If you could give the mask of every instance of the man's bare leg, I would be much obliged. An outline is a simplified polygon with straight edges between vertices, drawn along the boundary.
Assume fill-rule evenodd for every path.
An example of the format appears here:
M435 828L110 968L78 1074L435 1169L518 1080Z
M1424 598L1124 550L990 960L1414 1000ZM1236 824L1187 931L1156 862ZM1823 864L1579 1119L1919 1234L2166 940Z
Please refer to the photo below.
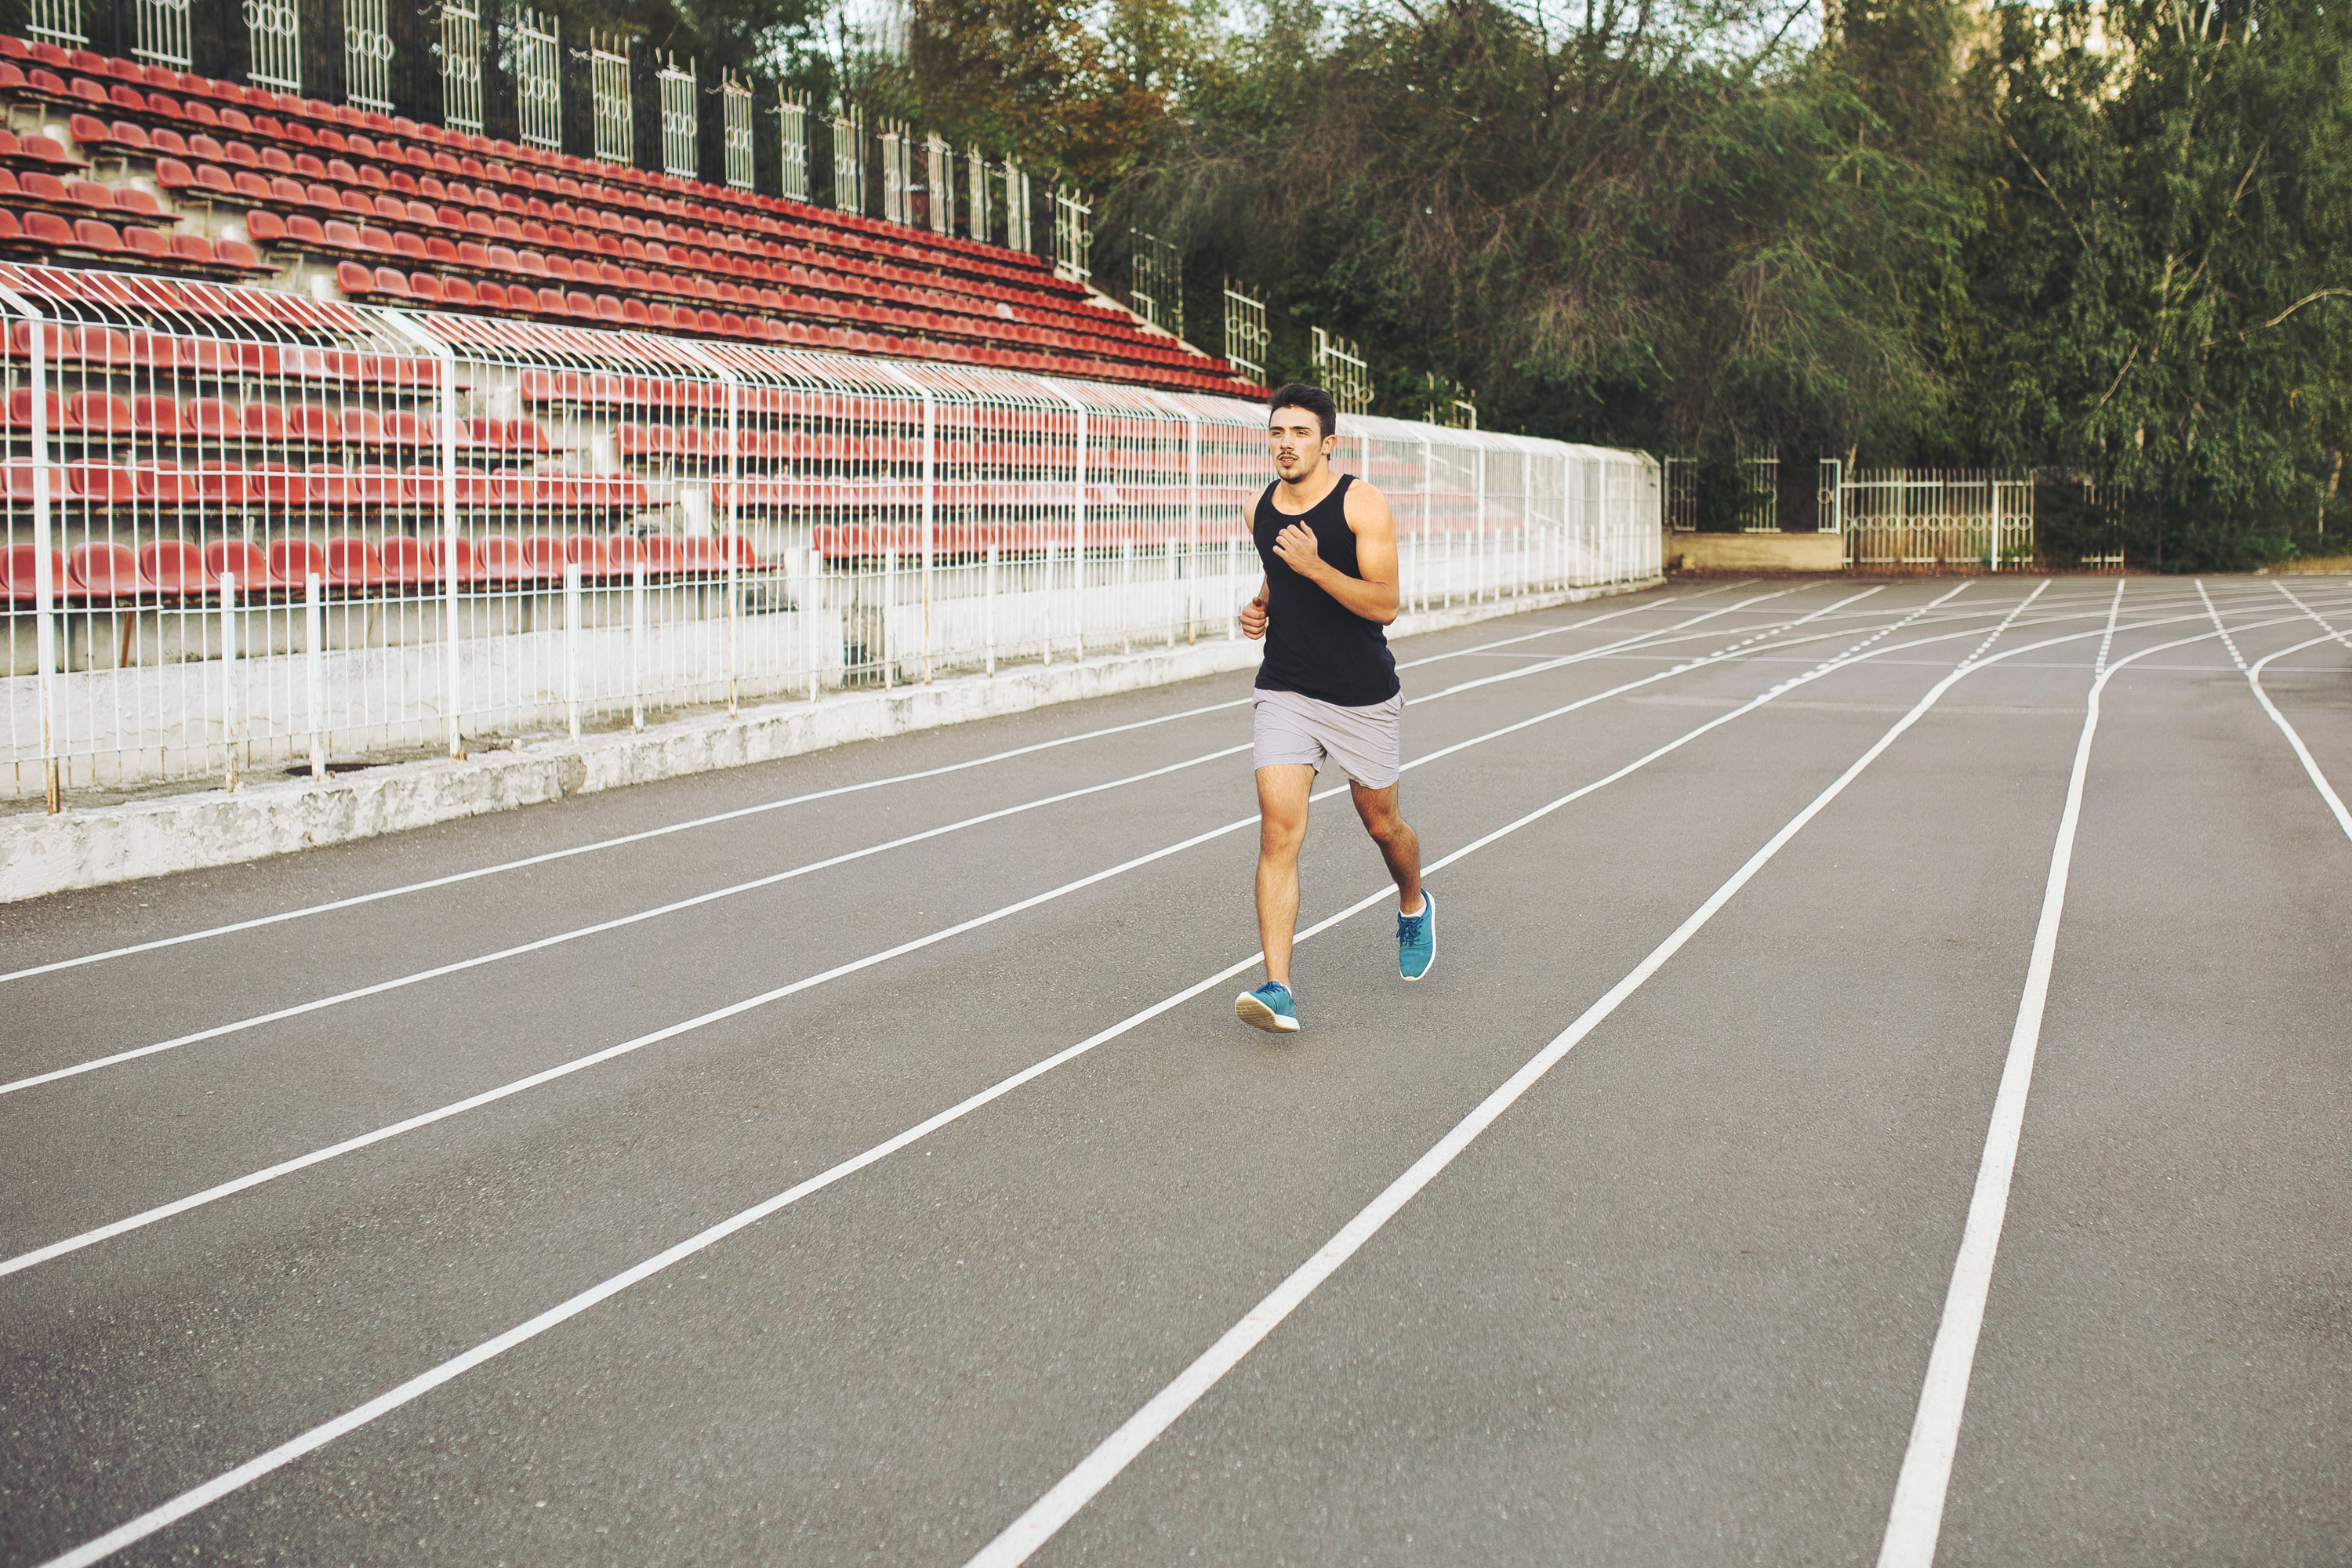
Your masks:
M1261 810L1261 846L1255 875L1255 900L1267 978L1287 986L1290 976L1290 959L1300 898L1297 861L1306 829L1315 770L1307 764L1276 764L1258 768L1255 773Z
M1365 827L1381 852L1399 891L1399 911L1410 916L1421 913L1423 906L1421 887L1421 854L1417 835L1398 812L1399 785L1394 784L1381 790L1370 790L1350 780L1350 795ZM1294 876L1294 914L1296 901Z

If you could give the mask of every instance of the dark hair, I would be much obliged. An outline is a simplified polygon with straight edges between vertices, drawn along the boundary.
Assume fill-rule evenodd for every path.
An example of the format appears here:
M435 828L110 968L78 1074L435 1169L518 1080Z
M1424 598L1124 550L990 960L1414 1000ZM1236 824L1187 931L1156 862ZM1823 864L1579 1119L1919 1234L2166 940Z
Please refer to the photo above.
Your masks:
M1315 414L1319 420L1322 436L1327 438L1335 434L1338 411L1331 395L1321 388L1303 384L1291 383L1273 393L1268 401L1269 416L1285 408L1301 408Z

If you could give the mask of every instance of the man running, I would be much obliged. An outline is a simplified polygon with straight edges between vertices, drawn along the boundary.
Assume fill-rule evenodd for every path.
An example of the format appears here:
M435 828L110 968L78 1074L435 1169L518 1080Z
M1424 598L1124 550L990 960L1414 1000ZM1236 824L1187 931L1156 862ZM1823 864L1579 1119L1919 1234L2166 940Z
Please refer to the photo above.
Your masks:
M1327 459L1337 445L1335 402L1320 389L1293 383L1269 398L1271 452L1278 478L1261 496L1248 521L1265 571L1256 595L1239 616L1246 637L1267 639L1255 699L1254 760L1263 824L1255 893L1267 981L1235 999L1239 1019L1270 1032L1292 1032L1301 1027L1288 977L1299 895L1297 864L1314 779L1326 756L1349 774L1352 802L1399 889L1399 973L1410 982L1425 975L1434 957L1433 908L1421 886L1418 837L1398 813L1402 698L1382 628L1400 613L1398 551L1390 510L1378 489L1331 469Z

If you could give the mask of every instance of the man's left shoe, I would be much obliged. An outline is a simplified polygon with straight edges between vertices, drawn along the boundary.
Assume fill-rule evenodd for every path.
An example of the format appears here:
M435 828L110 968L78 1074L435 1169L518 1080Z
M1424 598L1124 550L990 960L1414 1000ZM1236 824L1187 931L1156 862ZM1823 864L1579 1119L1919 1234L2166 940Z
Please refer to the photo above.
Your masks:
M1423 910L1415 915L1398 914L1397 921L1400 974L1407 982L1417 981L1426 974L1433 962L1436 950L1433 899L1424 889L1423 892Z

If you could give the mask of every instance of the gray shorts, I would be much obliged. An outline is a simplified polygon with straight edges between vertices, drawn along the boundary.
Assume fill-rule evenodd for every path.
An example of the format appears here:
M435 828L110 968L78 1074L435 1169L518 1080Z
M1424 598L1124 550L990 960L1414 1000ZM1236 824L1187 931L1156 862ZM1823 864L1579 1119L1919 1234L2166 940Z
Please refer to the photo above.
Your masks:
M1326 756L1338 763L1353 782L1368 789L1386 789L1401 777L1402 692L1383 702L1365 707L1344 707L1288 691L1259 689L1255 692L1254 767L1300 763L1318 768Z

